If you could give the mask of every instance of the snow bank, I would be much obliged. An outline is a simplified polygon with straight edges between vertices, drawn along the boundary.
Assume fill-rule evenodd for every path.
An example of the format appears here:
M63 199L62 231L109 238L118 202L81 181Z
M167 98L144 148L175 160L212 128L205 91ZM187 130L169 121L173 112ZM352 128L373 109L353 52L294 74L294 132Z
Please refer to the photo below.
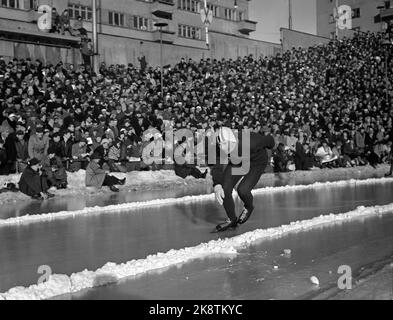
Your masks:
M36 222L48 221L58 219L73 218L77 216L97 214L107 214L115 212L126 211L130 213L134 210L145 208L157 207L187 203L207 201L214 201L214 194L206 194L208 195L189 196L178 198L158 199L141 202L135 202L113 205L102 207L88 207L80 210L72 211L65 211L35 215L34 214L0 220L0 227L24 224ZM343 187L357 185L366 185L386 183L393 183L393 178L380 178L378 179L354 180L348 180L322 183L318 182L310 185L299 185L276 187L268 187L251 191L255 195L276 193L277 192L294 192L304 190L332 187Z
M75 273L70 276L62 275L55 275L51 276L48 282L37 285L33 285L26 288L20 287L12 288L8 292L0 294L0 297L7 300L22 299L45 299L64 294L74 293L82 290L116 282L120 279L167 267L216 254L226 254L233 255L237 254L238 250L247 247L253 242L272 238L281 237L289 233L300 232L330 224L346 222L356 219L362 219L369 217L378 215L393 214L393 203L385 206L365 207L359 207L355 210L337 215L333 214L317 217L309 220L293 222L291 224L273 228L265 229L260 229L231 238L215 240L194 247L190 247L178 250L171 250L165 253L159 253L151 255L144 259L134 260L122 264L108 263L95 271L91 271L85 270L81 272Z
M304 181L304 179L308 179L312 181L324 181L328 180L333 181L381 177L391 168L387 165L381 165L376 169L370 166L356 167L350 168L325 169L313 171L297 171L285 173L265 173L259 182L257 187L263 187L281 184L286 180L288 184L294 181ZM211 177L209 174L206 180L189 177L185 180L175 175L174 170L162 170L160 171L137 172L121 173L111 173L121 179L127 178L126 185L119 188L123 191L129 191L158 190L170 188L186 187L196 185L207 186L211 186ZM68 180L69 184L67 190L52 190L50 191L58 196L75 195L88 195L110 193L109 188L105 187L99 190L85 187L85 171L81 170L73 173L68 173ZM31 199L19 192L15 193L8 192L0 194L0 204L7 202L12 202L31 201ZM0 188L6 183L11 182L17 184L20 178L20 173L6 176L0 176Z
M164 188L168 185L178 185L198 181L198 180L192 178L188 178L185 180L175 175L174 171L168 170L163 170L159 171L135 172L123 173L110 173L113 175L121 179L126 178L126 185L119 188L122 190L134 190L143 186L153 188ZM85 195L111 192L106 186L99 190L95 188L85 187L85 170L80 170L79 172L67 173L68 179L68 188L63 190L51 190L51 192L59 196L79 194L85 194ZM31 200L31 198L19 192L15 193L8 192L0 194L0 203L11 202L15 202ZM17 185L20 179L21 174L14 174L5 176L0 175L0 188L7 183L13 183Z

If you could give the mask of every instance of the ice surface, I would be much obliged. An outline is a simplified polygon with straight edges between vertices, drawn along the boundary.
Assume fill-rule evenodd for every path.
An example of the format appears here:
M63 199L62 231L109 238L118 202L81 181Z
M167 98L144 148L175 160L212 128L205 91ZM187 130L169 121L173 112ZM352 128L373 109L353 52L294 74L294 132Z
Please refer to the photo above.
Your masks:
M36 222L49 221L55 219L71 218L82 215L103 214L109 214L114 212L125 211L132 213L133 210L161 206L167 206L179 204L206 201L214 201L214 194L206 194L208 195L188 196L180 198L158 199L141 202L136 202L113 205L102 207L88 207L80 210L72 211L64 211L51 213L47 213L38 215L34 214L27 215L0 220L0 226L6 226L23 224ZM275 193L280 192L297 191L331 187L344 187L354 185L365 185L389 183L393 182L393 178L380 178L376 179L355 180L355 179L323 183L319 182L309 185L296 185L277 187L268 187L251 191L254 195Z
M18 287L10 289L9 291L0 295L0 297L8 300L19 299L47 299L58 295L77 292L81 290L115 282L123 278L132 276L196 259L219 254L235 255L238 250L248 246L256 241L279 237L291 233L301 232L326 225L375 216L389 214L393 213L393 204L382 206L366 207L362 206L350 212L339 214L330 214L303 221L299 221L277 227L266 229L260 229L230 238L214 240L207 243L203 243L194 247L190 247L177 250L173 249L165 253L159 253L149 256L144 259L134 260L121 264L108 263L95 271L91 271L85 270L81 272L75 273L70 276L64 275L55 275L51 276L48 282L43 283L26 288Z

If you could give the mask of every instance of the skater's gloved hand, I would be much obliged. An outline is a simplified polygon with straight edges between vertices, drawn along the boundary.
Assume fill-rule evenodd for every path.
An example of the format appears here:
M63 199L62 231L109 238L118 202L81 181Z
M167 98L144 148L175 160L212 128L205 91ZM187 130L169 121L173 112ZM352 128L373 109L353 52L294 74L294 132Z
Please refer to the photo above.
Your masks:
M223 187L220 185L216 185L214 188L215 195L217 202L221 205L223 205L223 201L225 197L225 193Z

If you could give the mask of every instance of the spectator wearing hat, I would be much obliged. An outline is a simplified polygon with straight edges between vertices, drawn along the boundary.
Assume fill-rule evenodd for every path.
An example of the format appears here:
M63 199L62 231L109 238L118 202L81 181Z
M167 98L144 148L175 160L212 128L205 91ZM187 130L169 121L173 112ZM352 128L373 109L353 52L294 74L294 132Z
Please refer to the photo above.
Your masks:
M20 191L28 196L32 197L34 199L41 200L45 200L54 196L54 195L48 192L48 183L46 175L41 173L41 160L34 158L28 162L28 166L26 168L23 172L19 182L19 187Z
M108 186L112 192L118 192L119 190L115 185L124 185L127 180L125 178L121 180L117 178L106 173L106 172L99 164L102 159L99 153L94 152L90 158L90 161L86 169L86 173L85 182L87 187L94 187L99 189L103 186Z

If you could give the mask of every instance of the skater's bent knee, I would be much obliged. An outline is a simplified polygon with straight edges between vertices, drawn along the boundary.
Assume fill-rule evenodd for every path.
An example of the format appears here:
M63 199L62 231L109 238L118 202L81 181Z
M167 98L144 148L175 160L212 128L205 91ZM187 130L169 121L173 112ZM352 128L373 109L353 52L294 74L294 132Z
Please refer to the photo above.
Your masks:
M247 189L249 188L239 187L237 191L238 195L242 198L248 197L253 194L251 194L251 190Z

